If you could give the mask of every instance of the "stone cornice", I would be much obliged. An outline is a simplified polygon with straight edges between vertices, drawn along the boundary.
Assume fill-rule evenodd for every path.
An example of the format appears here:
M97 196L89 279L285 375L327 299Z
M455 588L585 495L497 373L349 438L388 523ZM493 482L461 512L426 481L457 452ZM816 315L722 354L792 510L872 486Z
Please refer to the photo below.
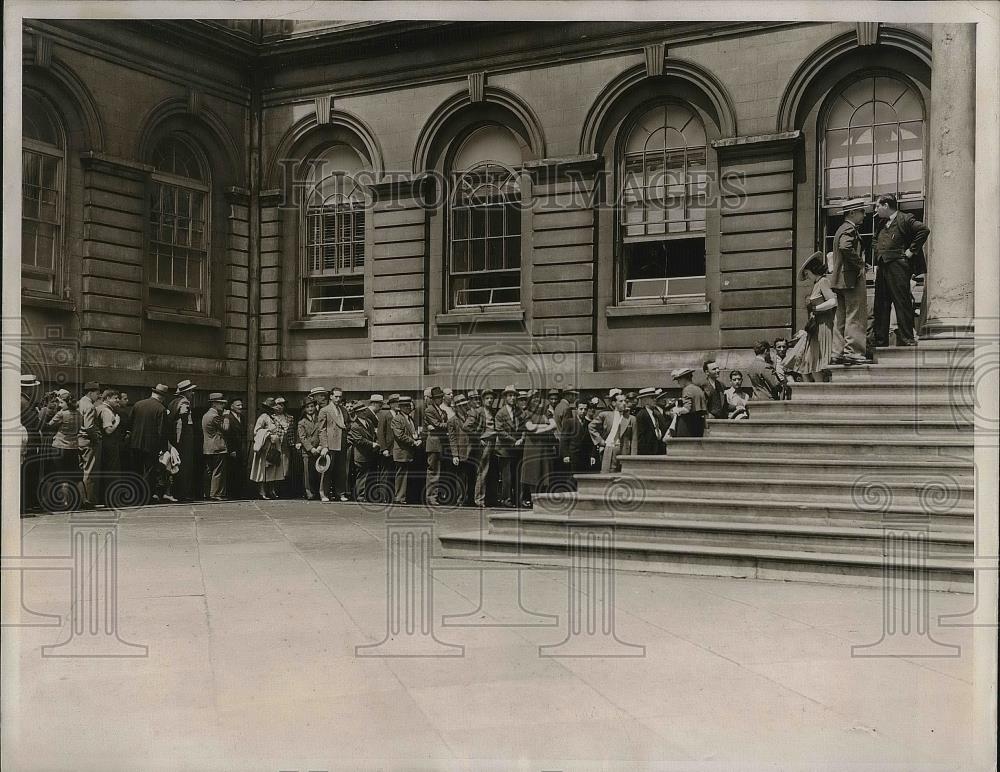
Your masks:
M84 169L104 172L119 177L139 180L143 180L154 171L154 167L144 164L92 150L81 152L80 157L81 163Z
M603 166L603 158L597 154L585 154L563 157L545 158L534 161L526 162L523 166L524 171L530 175L534 183L544 183L571 176L588 178L596 174Z
M792 153L802 140L802 131L794 130L770 134L729 137L712 141L711 145L716 150L720 157L727 157L747 156L761 154L772 154L781 152Z

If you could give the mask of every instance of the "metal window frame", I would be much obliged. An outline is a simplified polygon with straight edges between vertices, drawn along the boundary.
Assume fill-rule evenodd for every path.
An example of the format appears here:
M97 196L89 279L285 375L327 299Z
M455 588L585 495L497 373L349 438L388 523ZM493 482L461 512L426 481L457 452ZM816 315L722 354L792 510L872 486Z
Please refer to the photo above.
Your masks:
M151 192L156 190L158 206L162 207L164 189L172 190L175 203L181 190L203 194L203 248L198 248L175 241L164 241L159 237L162 232L164 209L152 206L151 196L146 198L149 203L147 221L147 268L152 276L147 281L147 303L156 310L177 311L174 307L154 304L150 301L148 289L196 297L197 310L184 312L204 316L211 315L211 264L212 192L211 185L199 180L181 177L168 173L156 171L150 175ZM151 245L173 249L181 249L188 253L195 253L201 256L201 285L200 289L174 283L167 284L158 281L160 260L165 258L158 251L155 255ZM193 206L189 203L188 222L195 222L195 218L190 215ZM189 254L184 257L186 269L190 267L191 259ZM173 262L175 256L171 255L170 273L173 278ZM173 228L175 239L178 230L175 222ZM190 242L192 229L188 228L188 242Z

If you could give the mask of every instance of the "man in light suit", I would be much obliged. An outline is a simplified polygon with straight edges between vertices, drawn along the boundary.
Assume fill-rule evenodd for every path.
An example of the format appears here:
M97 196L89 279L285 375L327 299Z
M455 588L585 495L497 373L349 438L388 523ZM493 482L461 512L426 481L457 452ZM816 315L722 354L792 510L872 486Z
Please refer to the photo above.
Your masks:
M841 210L845 220L838 228L834 236L829 269L829 282L837 298L831 363L835 364L852 365L865 363L867 310L867 290L865 276L865 263L862 251L862 240L859 228L865 217L867 202L863 199L855 199L846 203Z
M521 436L521 422L520 415L515 405L517 390L511 385L506 387L503 393L503 401L494 416L494 427L496 434L495 454L500 463L500 503L504 506L517 506L518 487L516 477L523 440Z
M320 437L321 455L324 448L331 457L330 474L325 476L331 481L324 485L330 492L329 498L347 502L347 479L345 459L348 448L347 439L349 424L347 416L340 404L342 393L339 389L334 389L332 399L320 409L317 418ZM323 489L321 495L327 495L328 491Z
M596 450L601 454L601 472L620 471L620 465L618 458L624 448L628 448L631 440L631 428L629 418L625 415L626 397L619 390L613 397L612 410L604 411L591 421L589 428Z
M394 503L401 504L407 504L407 490L409 470L415 456L415 452L422 443L411 417L413 407L412 398L404 396L399 398L399 411L394 413L390 423L393 436L393 444L392 455L395 467L394 484L395 482Z
M203 448L204 462L210 475L209 499L215 501L225 500L226 492L225 464L228 451L225 434L228 430L228 418L222 415L227 403L222 393L215 392L209 395L209 408L202 418Z

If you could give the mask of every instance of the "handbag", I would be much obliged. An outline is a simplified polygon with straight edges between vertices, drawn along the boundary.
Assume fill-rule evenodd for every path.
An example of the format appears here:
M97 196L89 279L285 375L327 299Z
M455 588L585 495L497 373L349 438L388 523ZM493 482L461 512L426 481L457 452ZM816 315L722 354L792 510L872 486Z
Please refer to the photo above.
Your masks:
M268 465L275 466L281 463L281 450L273 443L269 443L268 447L265 454L265 461Z

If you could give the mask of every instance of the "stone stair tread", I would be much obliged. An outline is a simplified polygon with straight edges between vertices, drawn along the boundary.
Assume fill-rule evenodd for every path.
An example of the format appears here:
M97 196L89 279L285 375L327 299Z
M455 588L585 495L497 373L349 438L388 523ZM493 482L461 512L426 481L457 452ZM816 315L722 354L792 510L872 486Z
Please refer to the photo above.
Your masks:
M872 440L864 439L812 437L733 437L721 438L701 437L674 437L668 441L668 454L670 445L700 442L718 442L751 444L757 447L768 442L809 445L821 444L835 446L870 445ZM947 438L934 438L932 442L916 439L880 439L877 444L902 448L929 445L948 447L972 447L975 439L971 434L967 437Z
M698 481L723 484L741 483L756 484L774 484L819 485L846 487L853 484L854 481L823 478L807 478L790 480L786 477L760 477L748 478L744 476L737 476L727 477L714 474L696 475L658 474L648 474L644 473L640 476L632 476L619 473L596 473L587 475L584 479L612 481L631 477L640 480L675 481ZM921 481L891 481L883 483L891 487L900 487L908 485L918 486ZM971 483L956 483L956 488L965 491L973 491L975 486Z
M881 532L883 526L843 525L835 526L773 523L739 520L665 520L616 516L612 521L606 517L585 517L558 515L514 513L504 513L493 518L499 520L513 520L519 522L576 525L608 525L653 528L669 530L708 530L722 532L741 532L828 536L861 537L868 538ZM931 530L930 539L970 545L974 545L974 531L971 527L966 530Z
M643 501L656 504L696 502L700 505L715 504L725 507L735 505L772 509L776 508L808 511L818 506L837 511L863 511L853 502L821 501L798 502L790 500L770 499L763 501L757 498L729 496L725 498L694 496L690 495L678 496L651 494L643 494ZM917 505L894 504L877 511L881 514L915 514L921 517L930 517L927 513ZM576 492L572 495L575 501L606 501L606 496L602 495ZM972 516L975 508L956 506L950 508L946 514L950 516ZM566 494L560 493L535 493L535 499L543 502L551 499L562 502ZM684 511L682 506L677 511Z
M788 459L750 458L728 454L711 455L707 454L675 452L669 455L623 455L618 458L623 461L634 460L642 461L660 459L670 462L691 463L705 461L711 463L729 462L742 464L761 465L779 463L783 466L813 466L821 464L826 467L833 466L853 467L862 466L869 470L873 469L899 467L912 467L916 470L924 470L928 467L926 461L906 460L894 461L881 460L815 459L792 458ZM951 468L965 470L971 475L974 471L974 464L970 461L941 460L935 463L936 468Z
M858 553L813 552L798 550L783 550L716 546L692 544L676 545L660 542L615 541L615 552L634 551L667 555L698 555L741 559L802 562L822 564L857 565L880 567L897 564L887 562L883 556ZM490 534L471 532L451 534L439 537L443 543L462 541L475 542L486 546L491 543L518 546L531 545L557 548L567 552L568 546L565 538L537 536L526 542L520 535ZM921 561L921 567L933 570L951 570L972 573L975 558L954 556L950 558L931 558ZM530 559L531 555L511 555L505 553L496 557ZM911 567L905 564L898 564L903 567Z
M973 427L975 423L971 420L958 421L958 417L952 418L927 418L922 416L913 418L904 417L886 418L829 418L825 417L795 418L774 417L760 418L751 417L748 421L731 421L727 419L706 419L709 426L716 424L737 427L757 425L789 425L793 426L828 425L888 426L909 425L929 426L942 425L955 426L960 423Z

